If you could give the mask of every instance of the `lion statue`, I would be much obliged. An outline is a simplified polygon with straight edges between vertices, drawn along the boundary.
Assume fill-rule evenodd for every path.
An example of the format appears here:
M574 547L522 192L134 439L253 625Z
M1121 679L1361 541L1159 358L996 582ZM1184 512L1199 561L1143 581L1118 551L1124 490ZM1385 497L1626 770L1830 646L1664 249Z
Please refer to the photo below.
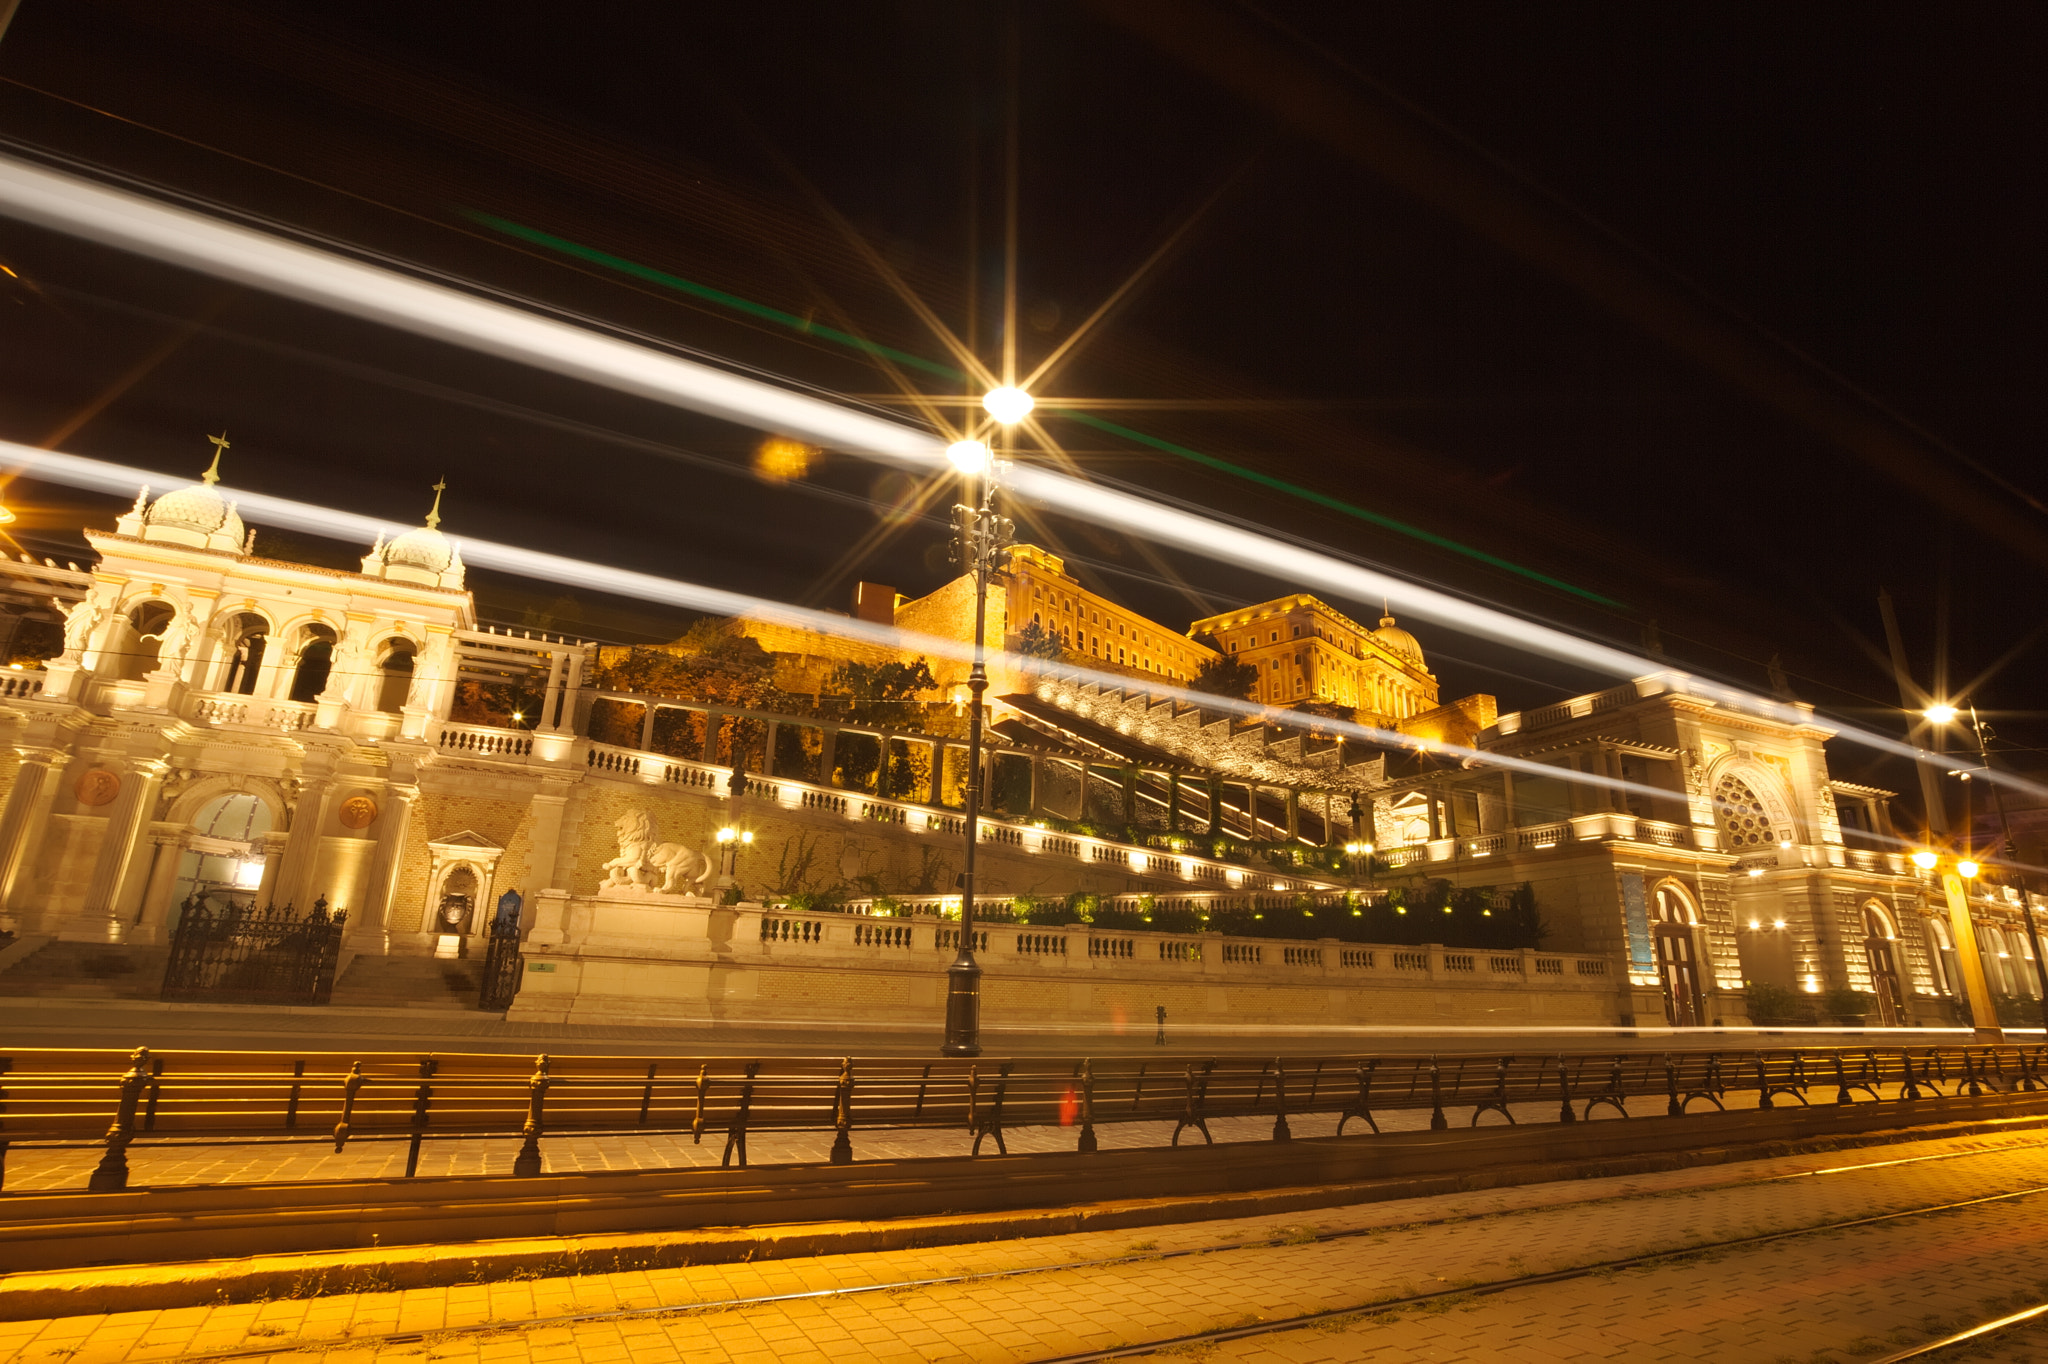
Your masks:
M656 843L652 817L643 810L634 810L615 821L620 852L600 869L608 873L599 889L626 888L668 894L678 893L685 881L700 891L711 879L714 869L713 860L682 844Z

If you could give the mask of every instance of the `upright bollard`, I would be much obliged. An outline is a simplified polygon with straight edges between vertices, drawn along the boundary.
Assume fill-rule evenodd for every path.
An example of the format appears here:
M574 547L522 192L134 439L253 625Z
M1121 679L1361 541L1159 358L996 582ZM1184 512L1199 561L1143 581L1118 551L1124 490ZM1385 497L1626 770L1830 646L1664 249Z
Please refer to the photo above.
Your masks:
M835 1087L834 1123L836 1131L835 1139L829 1154L829 1162L833 1164L851 1164L853 1159L850 1142L851 1114L851 1099L854 1083L851 1057L844 1057L842 1061L842 1069Z
M1165 1028L1166 1014L1165 1006L1161 1005L1155 1007L1155 1015L1157 1027L1155 1038L1155 1045L1164 1046L1166 1042Z
M131 1068L122 1078L116 1114L105 1136L105 1153L90 1177L88 1187L92 1192L116 1192L126 1190L129 1173L125 1153L134 1136L136 1111L141 1094L149 1078L149 1049L141 1046L131 1054Z
M514 1177L538 1177L542 1172L542 1162L538 1142L543 1130L543 1107L546 1093L552 1082L549 1072L549 1056L544 1055L537 1057L537 1069L529 1081L529 1111L522 1129L523 1144L513 1166Z

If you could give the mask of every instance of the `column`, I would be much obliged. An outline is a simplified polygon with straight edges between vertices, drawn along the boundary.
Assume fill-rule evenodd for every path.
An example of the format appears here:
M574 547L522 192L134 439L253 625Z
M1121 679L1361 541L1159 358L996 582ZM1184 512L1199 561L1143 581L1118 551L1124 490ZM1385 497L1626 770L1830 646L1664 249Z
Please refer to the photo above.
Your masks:
M1286 833L1290 841L1299 837L1299 791L1291 787L1286 789L1284 803L1285 807Z
M639 748L643 751L652 751L652 746L657 708L650 702L643 704L644 714Z
M1043 789L1042 758L1035 754L1029 758L1029 794L1027 812L1027 818L1036 818L1040 811L1041 793Z
M262 876L251 903L257 907L268 907L277 903L278 878L289 836L286 832L273 830L262 835L261 848L264 860Z
M820 724L821 744L819 758L818 786L834 787L834 774L836 767L836 743L837 727L828 722Z
M1181 775L1174 772L1167 772L1166 777L1168 784L1167 814L1169 832L1179 833L1181 826Z
M561 697L561 683L564 671L565 659L561 651L550 653L550 669L544 692L544 699L541 711L539 728L553 732L559 731L561 727L558 716Z
M524 898L530 901L545 889L565 889L566 877L559 866L560 841L571 782L564 780L549 780L530 800L533 823L530 838L529 861L521 891Z
M125 926L119 913L119 893L135 854L146 816L151 812L161 777L162 763L136 764L121 773L121 788L109 811L94 869L80 913L59 930L59 936L65 940L117 942L123 939Z
M1504 832L1511 835L1518 826L1514 798L1514 779L1511 771L1503 770L1501 774L1502 784L1502 827ZM1506 851L1514 851L1511 839Z
M273 902L307 911L314 902L315 890L311 883L315 871L321 833L325 826L332 786L332 779L324 774L303 779L292 817L276 880Z
M579 719L578 713L583 677L584 651L579 648L568 654L561 715L558 727L561 731L574 734L578 731Z
M133 921L129 940L146 945L159 944L167 940L170 902L189 830L186 826L165 822L153 822L147 832L152 845L151 864L140 877L131 877L131 884L140 888L135 905L124 908L123 917Z
M416 786L387 786L384 790L377 837L368 874L362 907L352 914L345 945L353 953L388 956L390 948L389 924L397 875L401 865L412 805L419 793Z
M0 812L0 928L19 933L27 926L19 921L28 912L36 859L58 784L50 778L57 755L54 750L20 750L21 762L4 810Z

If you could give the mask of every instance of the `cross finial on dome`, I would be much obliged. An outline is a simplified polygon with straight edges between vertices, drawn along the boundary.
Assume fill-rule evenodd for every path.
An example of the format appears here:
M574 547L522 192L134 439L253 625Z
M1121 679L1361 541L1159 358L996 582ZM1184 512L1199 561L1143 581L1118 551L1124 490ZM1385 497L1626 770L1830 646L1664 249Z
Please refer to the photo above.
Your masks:
M439 510L442 493L446 490L445 474L433 487L436 495L433 506L426 518L425 523L428 528L436 528L441 518Z
M222 454L230 447L230 443L224 432L220 435L207 437L216 446L212 462L209 468L202 476L203 482L210 485L215 484L219 481L219 465Z

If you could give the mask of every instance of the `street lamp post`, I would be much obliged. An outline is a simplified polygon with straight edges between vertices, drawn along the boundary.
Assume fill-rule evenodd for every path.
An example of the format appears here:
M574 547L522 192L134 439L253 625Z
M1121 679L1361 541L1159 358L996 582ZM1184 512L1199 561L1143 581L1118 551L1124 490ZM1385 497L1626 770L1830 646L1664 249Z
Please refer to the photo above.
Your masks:
M1931 849L1913 853L1911 861L1923 871L1937 871L1948 909L1951 935L1976 1038L1987 1043L2003 1040L1968 905L1966 882L1975 878L1981 870L1976 862L1967 858L1945 858Z
M2044 960L2042 945L2035 918L2027 877L2022 871L2019 875L2021 895L2021 917L2026 929L2034 962L2040 994L2038 1002L2043 1020L2044 1033L2048 1033L2048 960ZM2016 861L2016 851L2012 842L2000 788L1996 782L1990 782L1992 803L1998 829L2000 856ZM1970 726L1975 740L1981 765L1988 776L1991 766L1987 744L1992 736L1972 703L1968 709ZM1923 714L1940 724L1960 717L1956 707L1944 705L1931 708Z
M962 907L958 952L948 968L946 1030L942 1055L967 1057L979 1056L979 987L981 971L974 954L974 925L978 832L983 780L983 699L988 685L985 652L987 590L999 555L1012 539L1012 522L996 513L995 460L985 443L965 439L950 447L947 454L966 479L967 501L953 510L958 536L955 551L956 561L973 579L974 602L967 781L964 800L965 844L961 877Z

